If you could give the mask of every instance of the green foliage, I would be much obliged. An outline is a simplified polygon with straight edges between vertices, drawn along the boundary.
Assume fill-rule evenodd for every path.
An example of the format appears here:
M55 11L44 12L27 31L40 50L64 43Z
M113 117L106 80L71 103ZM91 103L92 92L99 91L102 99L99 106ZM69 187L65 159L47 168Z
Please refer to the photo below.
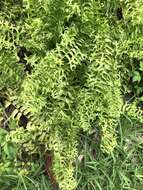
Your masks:
M53 152L53 164L52 169L55 175L56 180L61 190L74 190L77 186L77 182L74 176L75 172L75 168L74 163L78 155L78 148L79 136L84 132L87 136L91 133L93 129L99 129L101 137L100 148L103 152L108 154L112 153L117 144L117 129L121 116L125 114L136 123L143 123L142 116L142 111L138 109L138 99L132 103L123 101L127 93L139 96L142 91L141 85L142 81L142 32L141 34L143 15L141 10L143 5L141 0L135 2L130 0L122 1L106 1L80 0L76 1L72 0L23 0L19 1L15 0L5 0L0 3L1 7L0 18L1 27L0 32L0 69L1 73L0 88L1 107L2 127L6 127L3 123L8 125L8 132L1 131L1 167L0 171L1 175L18 175L20 170L20 175L31 176L38 176L39 170L44 168L44 163L42 160L47 151ZM8 108L11 104L14 110L10 111ZM21 124L23 116L25 119L24 124ZM28 189L22 181L24 189Z
M121 119L119 123L118 144L114 152L110 155L106 156L99 151L99 147L95 144L95 138L93 144L93 138L87 138L86 136L82 137L83 139L81 143L80 152L81 155L84 155L84 159L81 163L79 160L76 164L76 176L78 184L77 190L85 189L90 190L109 190L120 189L118 190L127 189L142 190L143 180L142 170L143 168L143 157L142 146L143 142L142 137L143 131L141 126L134 124L134 121L125 115Z

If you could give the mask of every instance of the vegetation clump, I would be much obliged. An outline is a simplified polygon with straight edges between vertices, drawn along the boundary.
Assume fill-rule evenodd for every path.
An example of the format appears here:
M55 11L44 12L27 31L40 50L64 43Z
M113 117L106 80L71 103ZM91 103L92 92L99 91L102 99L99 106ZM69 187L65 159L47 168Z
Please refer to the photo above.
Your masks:
M98 137L94 138L94 143L99 145L99 152L105 155L112 155L115 148L118 147L118 131L120 124L127 126L125 121L127 118L136 125L143 124L142 101L143 101L142 94L143 56L142 52L143 46L142 38L143 16L143 4L142 0L118 0L114 1L74 0L4 0L0 2L0 118L0 174L2 177L0 180L0 186L4 189L12 188L20 190L33 188L35 183L35 188L42 190L43 188L31 180L36 178L40 184L47 183L45 177L47 173L51 182L51 186L55 187L58 183L60 190L71 190L80 189L80 183L78 187L76 176L76 165L78 157L80 153L81 141L81 136L84 134L87 138L93 136L95 131L98 132ZM5 185L7 178L14 179ZM31 187L27 186L24 181L28 184L31 183ZM97 185L101 190L100 186L97 181ZM48 188L48 184L44 185Z

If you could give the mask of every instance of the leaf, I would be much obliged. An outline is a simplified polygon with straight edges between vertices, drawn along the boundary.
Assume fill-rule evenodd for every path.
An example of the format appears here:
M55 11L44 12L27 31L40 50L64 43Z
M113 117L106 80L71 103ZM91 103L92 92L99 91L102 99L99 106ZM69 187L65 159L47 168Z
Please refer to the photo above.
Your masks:
M141 80L141 76L139 72L138 71L134 71L133 76L133 82L140 82Z
M143 62L141 62L140 65L140 70L143 71Z
M16 158L15 157L17 153L17 151L16 147L13 147L15 146L10 143L5 143L4 148L4 152L8 157L10 159Z
M0 145L2 145L4 143L6 134L7 134L6 130L5 130L1 128L0 129Z

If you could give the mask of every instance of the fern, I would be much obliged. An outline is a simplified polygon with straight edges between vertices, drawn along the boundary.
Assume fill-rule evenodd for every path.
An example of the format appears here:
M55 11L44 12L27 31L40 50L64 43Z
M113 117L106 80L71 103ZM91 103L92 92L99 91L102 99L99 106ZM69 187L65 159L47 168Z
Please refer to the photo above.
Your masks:
M47 151L53 152L53 164L52 168L57 182L61 190L75 190L77 183L74 177L74 163L78 155L78 149L79 135L82 133L90 134L93 128L99 128L101 132L101 146L102 151L109 154L113 151L117 144L116 138L118 122L123 113L124 114L142 124L142 112L135 103L127 104L124 100L124 96L132 89L128 83L135 67L133 62L133 58L138 58L142 59L142 37L141 33L142 23L142 13L141 8L143 4L140 0L136 2L128 0L124 1L105 1L81 0L77 1L71 0L53 0L27 0L19 1L11 0L1 2L1 7L0 20L1 24L0 37L0 67L1 73L0 90L1 106L0 113L1 121L3 121L3 116L9 105L14 105L14 110L8 116L9 133L4 134L4 143L1 147L3 153L6 159L8 153L8 159L17 174L22 167L25 175L32 175L35 171L32 170L32 164L35 155L45 155ZM27 157L24 167L15 165L23 159L24 153ZM27 118L26 126L21 127L20 120L23 115ZM15 155L10 159L9 151L15 150ZM4 157L1 158L2 165L5 169ZM38 164L41 159L37 159ZM2 168L1 173L4 172Z

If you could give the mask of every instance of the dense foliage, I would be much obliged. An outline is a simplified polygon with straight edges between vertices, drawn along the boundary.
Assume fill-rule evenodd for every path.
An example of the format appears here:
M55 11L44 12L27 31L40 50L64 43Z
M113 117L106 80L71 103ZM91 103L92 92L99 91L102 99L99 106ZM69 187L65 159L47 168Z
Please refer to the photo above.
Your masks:
M117 145L117 127L122 116L125 115L137 123L143 123L142 111L140 108L143 100L142 96L143 56L142 50L143 48L142 31L143 23L143 4L142 0L127 0L123 1L119 0L101 0L97 1L93 0L4 0L0 2L0 80L0 113L1 120L0 139L1 147L0 158L1 162L0 167L0 176L14 175L23 176L38 175L43 168L44 162L44 158L47 152L52 152L53 158L52 170L54 174L55 181L58 183L61 190L74 190L78 186L74 176L75 172L75 165L78 155L78 150L81 134L91 135L93 130L99 131L100 141L100 150L106 154L110 154ZM1 186L5 184L0 179Z

